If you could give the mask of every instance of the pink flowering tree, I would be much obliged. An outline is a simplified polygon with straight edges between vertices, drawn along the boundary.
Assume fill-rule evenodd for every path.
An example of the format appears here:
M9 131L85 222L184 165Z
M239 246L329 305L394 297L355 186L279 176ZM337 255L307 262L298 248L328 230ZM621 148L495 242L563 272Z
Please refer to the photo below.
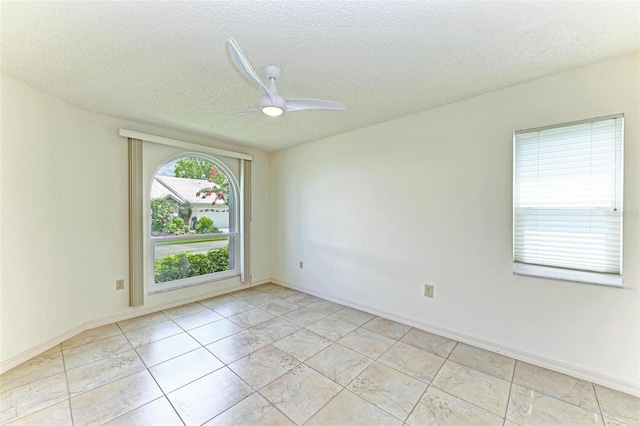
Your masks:
M201 158L193 157L183 158L177 161L174 171L175 176L178 177L203 180L207 179L212 185L197 192L196 196L206 199L211 199L213 205L217 200L221 200L228 205L229 199L229 183L227 177L211 162Z

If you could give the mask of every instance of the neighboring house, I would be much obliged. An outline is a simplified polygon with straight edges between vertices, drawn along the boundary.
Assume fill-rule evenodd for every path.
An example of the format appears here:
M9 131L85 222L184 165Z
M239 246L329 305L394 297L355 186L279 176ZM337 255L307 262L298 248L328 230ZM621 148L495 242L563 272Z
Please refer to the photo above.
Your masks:
M191 213L188 223L192 230L197 220L203 217L207 217L213 220L216 227L221 230L228 230L229 226L229 207L222 199L218 199L213 195L205 198L195 195L200 191L207 188L211 188L214 184L206 180L202 180L164 176L156 176L152 184L151 191L151 199L163 198L175 202L178 208L191 208Z

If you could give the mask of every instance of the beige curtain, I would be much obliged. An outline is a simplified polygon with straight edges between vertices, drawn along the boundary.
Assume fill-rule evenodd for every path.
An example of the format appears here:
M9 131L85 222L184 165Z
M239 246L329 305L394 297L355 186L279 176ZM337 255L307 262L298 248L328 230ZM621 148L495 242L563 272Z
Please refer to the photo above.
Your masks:
M251 284L251 268L250 245L251 219L252 210L251 205L251 166L252 162L249 160L241 160L241 188L242 206L243 210L241 215L242 219L242 227L241 231L242 243L241 278L241 282Z
M143 141L139 139L128 138L128 163L129 185L129 307L144 305L143 260L143 206L141 202L143 199L142 189L144 186L142 182L142 162L143 156L142 149Z

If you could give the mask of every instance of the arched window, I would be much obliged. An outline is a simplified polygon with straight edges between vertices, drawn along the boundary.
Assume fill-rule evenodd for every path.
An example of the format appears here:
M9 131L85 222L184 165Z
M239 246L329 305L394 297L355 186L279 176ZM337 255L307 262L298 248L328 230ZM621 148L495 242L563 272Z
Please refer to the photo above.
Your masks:
M153 287L157 290L193 285L233 276L239 273L238 207L239 193L237 180L225 164L213 157L200 154L182 154L166 161L154 175L150 187L150 209L149 232L151 243Z

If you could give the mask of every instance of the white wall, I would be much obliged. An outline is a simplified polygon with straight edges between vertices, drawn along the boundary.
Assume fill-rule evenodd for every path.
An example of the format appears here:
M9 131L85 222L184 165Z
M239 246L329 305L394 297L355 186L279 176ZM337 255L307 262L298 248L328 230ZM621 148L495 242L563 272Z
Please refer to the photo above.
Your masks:
M246 153L253 154L253 205L262 207L253 216L252 237L253 281L269 279L269 158L267 154L191 135L178 133L84 111L34 89L10 77L1 75L1 202L2 267L0 275L0 360L3 364L87 322L98 322L186 299L194 298L239 285L238 278L145 297L145 307L134 309L128 307L128 292L115 290L115 280L128 277L128 229L127 156L126 139L117 136L120 127Z
M272 154L271 171L272 205L272 277L290 285L398 318L421 327L544 364L632 392L640 390L640 261L640 227L639 56L630 55L513 87L421 113L289 149ZM624 289L512 275L512 131L617 113L625 113L625 166ZM423 283L435 284L435 299L422 297ZM304 260L304 270L298 269L298 260Z

